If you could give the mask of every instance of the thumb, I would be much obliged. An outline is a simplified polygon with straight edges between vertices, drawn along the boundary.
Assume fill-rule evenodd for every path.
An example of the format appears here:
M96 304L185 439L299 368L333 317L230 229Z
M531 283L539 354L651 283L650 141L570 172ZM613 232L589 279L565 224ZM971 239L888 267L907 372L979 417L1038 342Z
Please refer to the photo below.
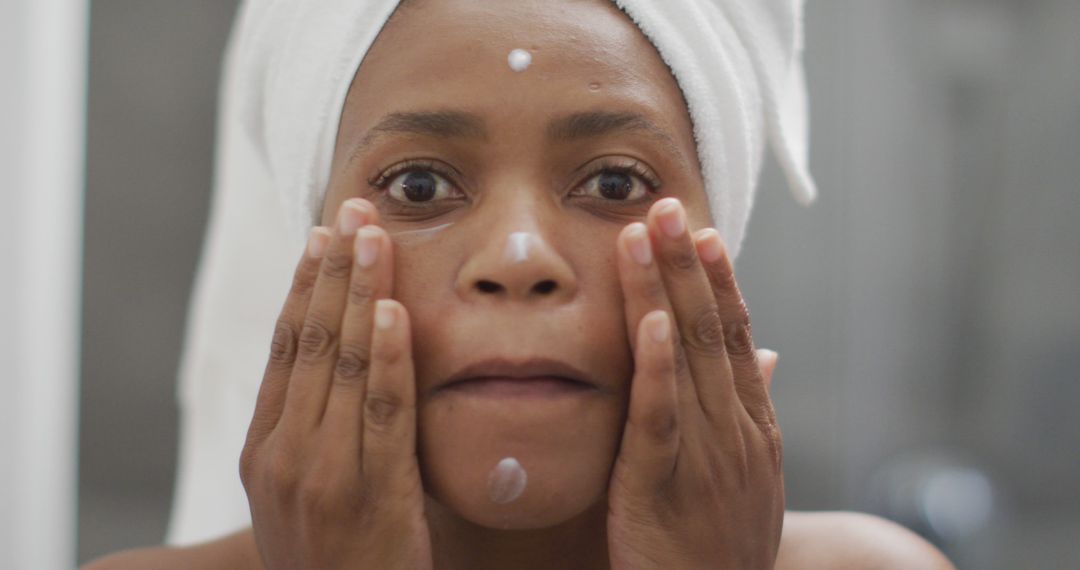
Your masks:
M757 349L757 355L762 375L767 388L771 387L773 376L778 359L778 353L768 349Z

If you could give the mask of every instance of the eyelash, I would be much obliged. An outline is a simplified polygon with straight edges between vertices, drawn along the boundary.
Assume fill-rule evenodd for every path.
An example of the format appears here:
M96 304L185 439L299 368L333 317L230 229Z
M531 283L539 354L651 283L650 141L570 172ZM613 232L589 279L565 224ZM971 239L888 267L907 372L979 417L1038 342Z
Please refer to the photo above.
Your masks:
M409 160L379 173L368 181L369 186L380 191L380 200L393 202L396 207L407 210L431 210L431 205L415 205L387 197L389 183L402 174L413 172L431 172L440 176L449 181L457 175L443 168L436 160ZM659 194L663 184L640 161L634 160L628 163L613 162L603 160L590 169L575 189L579 188L596 176L605 173L619 173L636 177L644 183L650 195ZM630 202L589 196L586 199L624 206L636 205L650 200L651 196ZM429 202L419 202L416 204L429 204Z
M601 173L615 173L624 174L636 177L645 183L648 194L658 194L662 187L661 182L640 161L634 160L628 163L622 162L611 162L603 160L588 171L583 180L575 189L580 187ZM595 198L596 200L624 205L633 205L650 200L650 195L645 198L633 201L626 201L601 198Z
M432 160L410 160L381 172L373 178L368 181L369 185L380 190L384 190L389 183L396 177L401 174L416 171L428 171L436 173L445 178L452 178L454 175L441 168L437 162Z

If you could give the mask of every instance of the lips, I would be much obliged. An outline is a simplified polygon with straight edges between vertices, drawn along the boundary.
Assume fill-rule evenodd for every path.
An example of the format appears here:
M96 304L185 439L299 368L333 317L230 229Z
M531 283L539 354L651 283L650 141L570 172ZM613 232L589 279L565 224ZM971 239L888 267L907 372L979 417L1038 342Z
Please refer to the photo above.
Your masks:
M486 359L472 363L464 367L439 384L438 388L464 387L468 384L478 383L485 380L502 383L520 382L534 384L560 382L567 383L577 388L595 388L596 384L584 372L565 362L543 357L534 357L522 360L513 360L501 358Z

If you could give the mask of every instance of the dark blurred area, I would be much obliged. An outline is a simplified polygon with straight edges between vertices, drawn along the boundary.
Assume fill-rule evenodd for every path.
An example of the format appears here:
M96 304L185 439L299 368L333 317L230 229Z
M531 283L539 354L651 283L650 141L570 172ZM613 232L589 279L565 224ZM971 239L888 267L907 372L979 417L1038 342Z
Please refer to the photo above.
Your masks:
M963 569L1080 568L1075 539L1080 535L1080 414L1080 166L1080 4L1074 0L848 0L807 5L806 60L811 102L811 165L822 196L809 210L795 204L772 165L766 169L737 275L750 306L757 343L780 353L773 391L785 440L785 476L790 510L865 510L897 521L933 540ZM172 497L177 446L176 377L186 310L209 204L219 66L236 1L113 0L94 2L91 9L80 447L79 562L116 550L162 542Z

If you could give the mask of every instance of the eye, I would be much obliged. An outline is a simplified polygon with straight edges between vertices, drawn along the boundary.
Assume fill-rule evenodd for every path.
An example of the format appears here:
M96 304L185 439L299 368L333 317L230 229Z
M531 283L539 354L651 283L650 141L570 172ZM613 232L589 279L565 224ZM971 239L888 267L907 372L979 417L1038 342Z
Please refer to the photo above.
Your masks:
M405 207L420 203L423 208L425 203L438 202L460 197L460 193L452 183L448 181L447 177L435 171L434 165L428 164L406 163L400 167L384 173L369 182L373 187L382 190L386 200L393 201Z
M397 200L407 202L426 202L441 199L445 199L454 187L439 175L429 171L419 170L413 170L400 174L389 182L387 190L389 196Z
M579 193L598 200L633 203L639 202L647 199L650 192L658 192L660 185L659 181L641 163L635 162L631 164L614 164L600 165L588 179L579 188Z

